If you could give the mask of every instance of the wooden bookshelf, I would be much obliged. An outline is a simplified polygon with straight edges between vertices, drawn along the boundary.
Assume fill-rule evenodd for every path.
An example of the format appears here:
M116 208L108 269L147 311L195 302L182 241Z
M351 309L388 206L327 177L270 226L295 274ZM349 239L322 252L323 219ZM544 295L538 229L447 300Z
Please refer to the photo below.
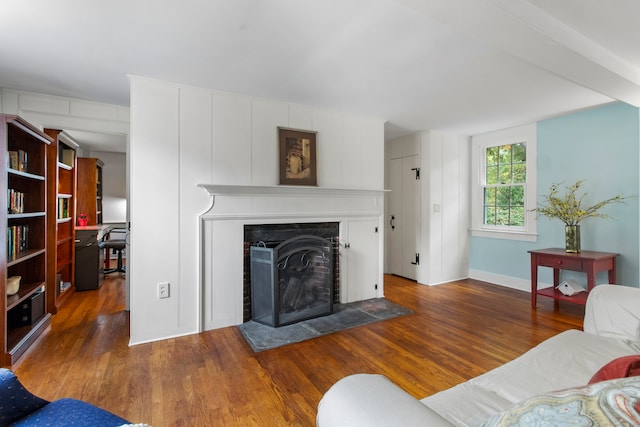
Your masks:
M102 171L103 163L100 159L94 158L77 158L77 198L76 215L86 214L88 219L87 226L99 225L103 223L102 202Z
M4 331L0 336L0 365L11 366L49 325L51 315L46 303L48 293L46 272L48 256L47 247L47 183L46 164L48 147L53 142L51 138L18 116L10 115L0 115L0 160L5 170L0 181L4 190L0 193L0 203L5 206L0 217L4 224L0 229L0 238L4 243L0 245L0 302L3 314L0 318L0 327ZM14 295L7 295L7 278L21 276L19 291Z
M48 229L53 231L48 234L48 244L49 250L47 274L47 283L50 290L47 302L50 312L57 313L58 309L65 303L74 291L75 245L75 209L76 187L76 151L77 145L63 131L56 129L45 129L45 133L50 136L53 140L48 149L48 199Z

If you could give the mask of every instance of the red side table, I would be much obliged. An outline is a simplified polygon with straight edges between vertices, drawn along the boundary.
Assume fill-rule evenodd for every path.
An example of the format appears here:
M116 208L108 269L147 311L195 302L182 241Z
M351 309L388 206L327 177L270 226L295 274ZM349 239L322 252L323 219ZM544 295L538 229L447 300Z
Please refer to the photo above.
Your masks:
M620 254L588 251L577 253L567 253L564 249L556 248L527 251L531 254L531 304L534 309L537 305L537 296L539 295L581 304L586 304L587 292L581 292L572 296L567 296L555 288L559 285L560 270L569 270L587 273L587 287L589 291L595 287L596 273L603 271L608 271L608 279L610 284L616 284L616 257ZM538 290L538 266L553 268L553 275L554 287Z

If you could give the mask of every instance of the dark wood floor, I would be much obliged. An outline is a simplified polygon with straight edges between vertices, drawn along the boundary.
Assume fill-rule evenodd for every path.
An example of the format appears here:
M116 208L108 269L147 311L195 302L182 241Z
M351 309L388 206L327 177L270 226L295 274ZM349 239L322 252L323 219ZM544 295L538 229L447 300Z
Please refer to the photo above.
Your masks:
M352 329L261 353L254 353L235 327L128 348L128 315L124 310L124 278L112 273L100 290L77 293L54 319L51 328L18 363L15 371L28 389L49 400L65 397L82 399L103 407L133 422L145 422L155 426L314 426L317 405L324 392L337 380L352 373L369 372L385 374L413 395L420 398L459 383L512 359L543 340L563 330L581 327L584 307L562 302L556 309L550 299L540 298L538 310L531 310L529 294L473 280L466 280L433 287L422 286L393 276L385 277L385 292L388 299L413 310L414 314Z

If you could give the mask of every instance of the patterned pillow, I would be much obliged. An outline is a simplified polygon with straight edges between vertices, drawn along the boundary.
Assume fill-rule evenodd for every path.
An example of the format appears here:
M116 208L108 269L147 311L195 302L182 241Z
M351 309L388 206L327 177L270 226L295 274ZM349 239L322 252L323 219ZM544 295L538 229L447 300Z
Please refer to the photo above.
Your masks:
M495 426L536 426L541 425L570 426L636 426L640 425L640 377L632 377L595 383L579 388L563 390L531 398L516 405L512 408L491 418L481 425L484 427Z
M36 410L48 404L49 402L32 394L24 388L12 371L2 368L0 371L0 425L3 426L23 417Z

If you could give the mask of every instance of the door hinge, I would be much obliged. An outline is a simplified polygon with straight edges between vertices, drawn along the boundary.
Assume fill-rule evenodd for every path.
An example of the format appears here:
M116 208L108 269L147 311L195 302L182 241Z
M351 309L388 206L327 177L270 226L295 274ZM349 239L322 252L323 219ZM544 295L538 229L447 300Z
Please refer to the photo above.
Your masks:
M420 180L420 168L412 168L411 170L415 171L415 176L416 174L415 178L416 180Z
M419 253L416 253L415 256L415 262L411 262L411 264L415 265L419 265L420 263L420 257Z

